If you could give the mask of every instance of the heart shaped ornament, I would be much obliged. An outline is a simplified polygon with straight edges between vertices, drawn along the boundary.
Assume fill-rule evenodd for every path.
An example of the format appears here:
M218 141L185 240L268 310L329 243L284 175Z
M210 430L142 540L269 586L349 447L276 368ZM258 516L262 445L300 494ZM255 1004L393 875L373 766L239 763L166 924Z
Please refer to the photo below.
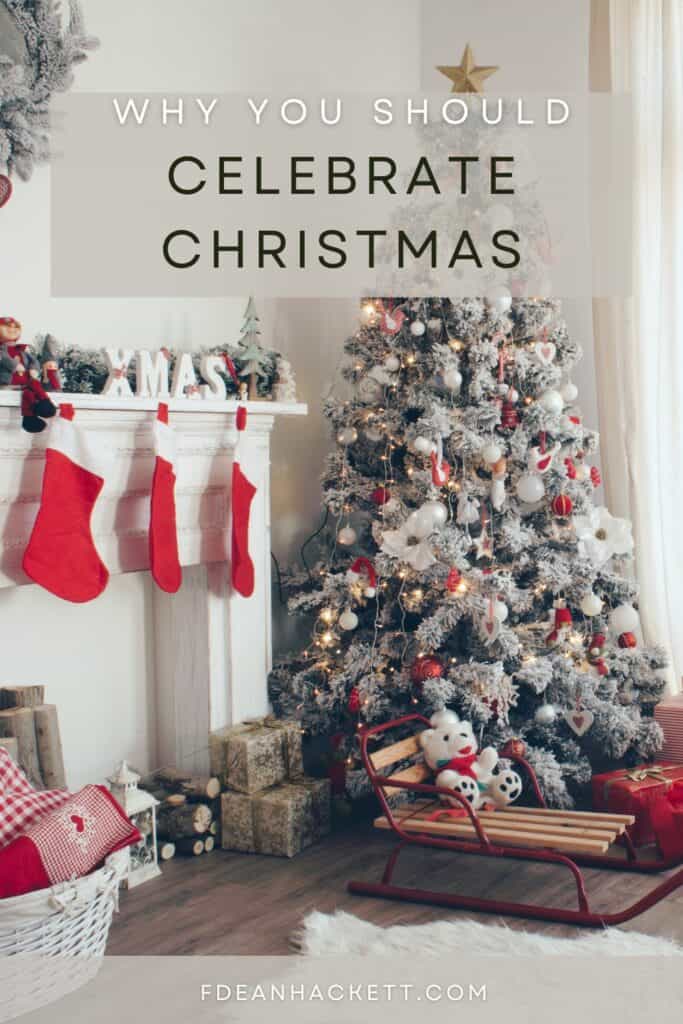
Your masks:
M537 341L534 346L534 352L537 358L542 364L547 366L553 364L556 354L556 347L554 343L547 341Z
M500 620L494 616L486 615L481 622L481 631L483 640L486 646L491 645L497 638L500 632L501 626Z
M564 716L567 723L572 730L578 737L582 737L591 727L594 720L594 716L592 712L588 710L578 710L574 709L566 712Z
M2 208L9 200L12 194L12 183L10 178L4 174L0 174L0 208Z

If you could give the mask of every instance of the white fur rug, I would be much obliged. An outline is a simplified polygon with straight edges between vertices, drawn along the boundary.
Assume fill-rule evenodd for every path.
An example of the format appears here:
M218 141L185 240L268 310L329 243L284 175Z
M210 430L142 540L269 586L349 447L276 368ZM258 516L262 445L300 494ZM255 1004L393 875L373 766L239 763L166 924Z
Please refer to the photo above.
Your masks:
M332 915L314 911L305 918L301 928L292 939L293 946L303 954L315 957L331 955L376 955L393 956L399 954L414 956L417 949L426 955L442 957L449 951L465 953L469 956L516 956L535 957L540 955L583 956L683 956L683 948L671 940L613 928L600 931L577 929L576 937L560 938L524 931L514 931L507 927L468 920L440 921L418 926L400 925L383 928L340 911Z

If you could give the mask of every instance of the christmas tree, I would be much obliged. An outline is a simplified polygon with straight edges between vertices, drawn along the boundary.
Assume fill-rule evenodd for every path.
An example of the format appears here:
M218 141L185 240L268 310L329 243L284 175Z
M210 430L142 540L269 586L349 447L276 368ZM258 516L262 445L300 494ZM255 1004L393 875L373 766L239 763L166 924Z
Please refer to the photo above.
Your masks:
M267 376L272 363L272 354L262 348L259 341L260 335L260 324L253 298L250 297L244 315L243 322L238 343L237 356L242 363L237 375L248 379L248 397L253 400L258 397L258 380Z
M307 734L324 734L345 766L346 789L353 796L365 791L356 738L363 727L411 712L430 713L447 705L472 722L482 746L520 737L550 805L566 808L581 798L592 773L617 763L632 764L656 754L662 734L651 713L663 689L664 651L640 644L636 585L629 574L633 547L630 524L595 505L597 433L583 425L570 372L582 353L568 335L557 301L513 300L501 293L495 301L472 299L375 300L364 302L361 327L346 345L349 396L328 398L325 411L338 442L323 470L323 500L331 527L317 566L287 575L290 609L314 615L312 638L305 650L282 659L271 674L271 695L278 714L298 718Z

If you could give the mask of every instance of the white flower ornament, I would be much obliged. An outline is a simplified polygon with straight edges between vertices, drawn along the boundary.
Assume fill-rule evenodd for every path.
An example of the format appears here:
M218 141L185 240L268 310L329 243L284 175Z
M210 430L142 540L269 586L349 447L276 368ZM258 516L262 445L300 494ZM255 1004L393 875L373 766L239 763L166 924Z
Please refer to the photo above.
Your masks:
M631 523L627 520L612 516L605 507L595 507L586 515L575 516L573 521L579 546L579 552L597 566L601 566L614 555L630 554L634 546Z

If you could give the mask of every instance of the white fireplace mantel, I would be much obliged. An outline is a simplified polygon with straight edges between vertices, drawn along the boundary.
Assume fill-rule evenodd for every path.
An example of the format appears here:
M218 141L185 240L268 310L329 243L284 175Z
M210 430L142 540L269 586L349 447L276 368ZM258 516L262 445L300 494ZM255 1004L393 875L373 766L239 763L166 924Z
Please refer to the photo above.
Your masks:
M270 526L270 435L277 417L306 415L306 405L260 401L247 403L248 423L240 444L240 459L244 471L257 488L250 520L250 550L255 566L255 591L250 599L241 598L230 586L230 493L232 460L236 438L234 401L170 399L168 405L177 440L176 505L180 561L183 567L183 584L176 596L154 589L154 634L158 755L160 762L200 770L206 769L208 731L267 712L266 678L271 665ZM99 553L111 574L148 570L149 497L154 461L152 429L158 403L156 399L112 399L102 396L60 394L53 399L74 404L77 422L93 433L112 456L111 469L93 514L92 533ZM30 583L20 564L39 507L45 448L50 428L34 436L22 431L17 392L0 392L0 588ZM72 607L77 629L78 605Z

